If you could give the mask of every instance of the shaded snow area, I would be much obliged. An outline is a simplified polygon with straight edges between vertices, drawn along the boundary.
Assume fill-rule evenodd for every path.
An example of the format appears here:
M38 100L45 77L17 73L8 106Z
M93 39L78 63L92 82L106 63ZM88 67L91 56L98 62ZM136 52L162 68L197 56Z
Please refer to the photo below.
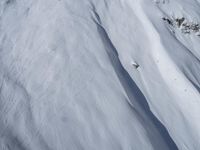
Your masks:
M200 0L0 0L0 150L200 150L200 24Z

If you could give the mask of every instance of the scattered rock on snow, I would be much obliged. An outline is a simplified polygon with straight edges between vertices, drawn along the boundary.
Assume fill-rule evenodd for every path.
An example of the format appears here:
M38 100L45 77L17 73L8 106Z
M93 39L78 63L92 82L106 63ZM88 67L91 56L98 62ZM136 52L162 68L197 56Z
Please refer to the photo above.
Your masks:
M185 20L187 19L183 17L179 18L174 18L176 19L172 18L165 17L161 18L171 26L171 27L179 29L183 32L182 33L186 34L190 34L194 33L195 35L200 36L200 24L198 23L191 22L187 20Z

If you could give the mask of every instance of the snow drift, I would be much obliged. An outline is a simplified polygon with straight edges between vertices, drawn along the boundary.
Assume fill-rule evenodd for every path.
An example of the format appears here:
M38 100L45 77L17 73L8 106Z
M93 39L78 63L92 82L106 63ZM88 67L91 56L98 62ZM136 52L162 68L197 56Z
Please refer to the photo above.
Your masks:
M0 150L119 150L200 150L200 48L200 0L90 0L0 0Z

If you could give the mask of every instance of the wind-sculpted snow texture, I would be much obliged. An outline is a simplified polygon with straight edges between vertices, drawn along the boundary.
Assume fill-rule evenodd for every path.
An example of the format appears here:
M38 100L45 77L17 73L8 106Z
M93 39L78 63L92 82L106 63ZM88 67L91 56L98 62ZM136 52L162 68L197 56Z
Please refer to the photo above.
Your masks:
M179 150L200 150L200 19L200 0L194 0L60 0L0 0L0 150Z

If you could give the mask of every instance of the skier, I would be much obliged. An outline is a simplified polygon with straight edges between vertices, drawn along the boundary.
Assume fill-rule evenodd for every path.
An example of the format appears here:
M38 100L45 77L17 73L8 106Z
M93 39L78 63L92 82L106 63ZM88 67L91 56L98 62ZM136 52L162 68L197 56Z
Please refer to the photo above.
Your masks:
M132 65L137 69L139 66L139 64L135 62L133 62Z

